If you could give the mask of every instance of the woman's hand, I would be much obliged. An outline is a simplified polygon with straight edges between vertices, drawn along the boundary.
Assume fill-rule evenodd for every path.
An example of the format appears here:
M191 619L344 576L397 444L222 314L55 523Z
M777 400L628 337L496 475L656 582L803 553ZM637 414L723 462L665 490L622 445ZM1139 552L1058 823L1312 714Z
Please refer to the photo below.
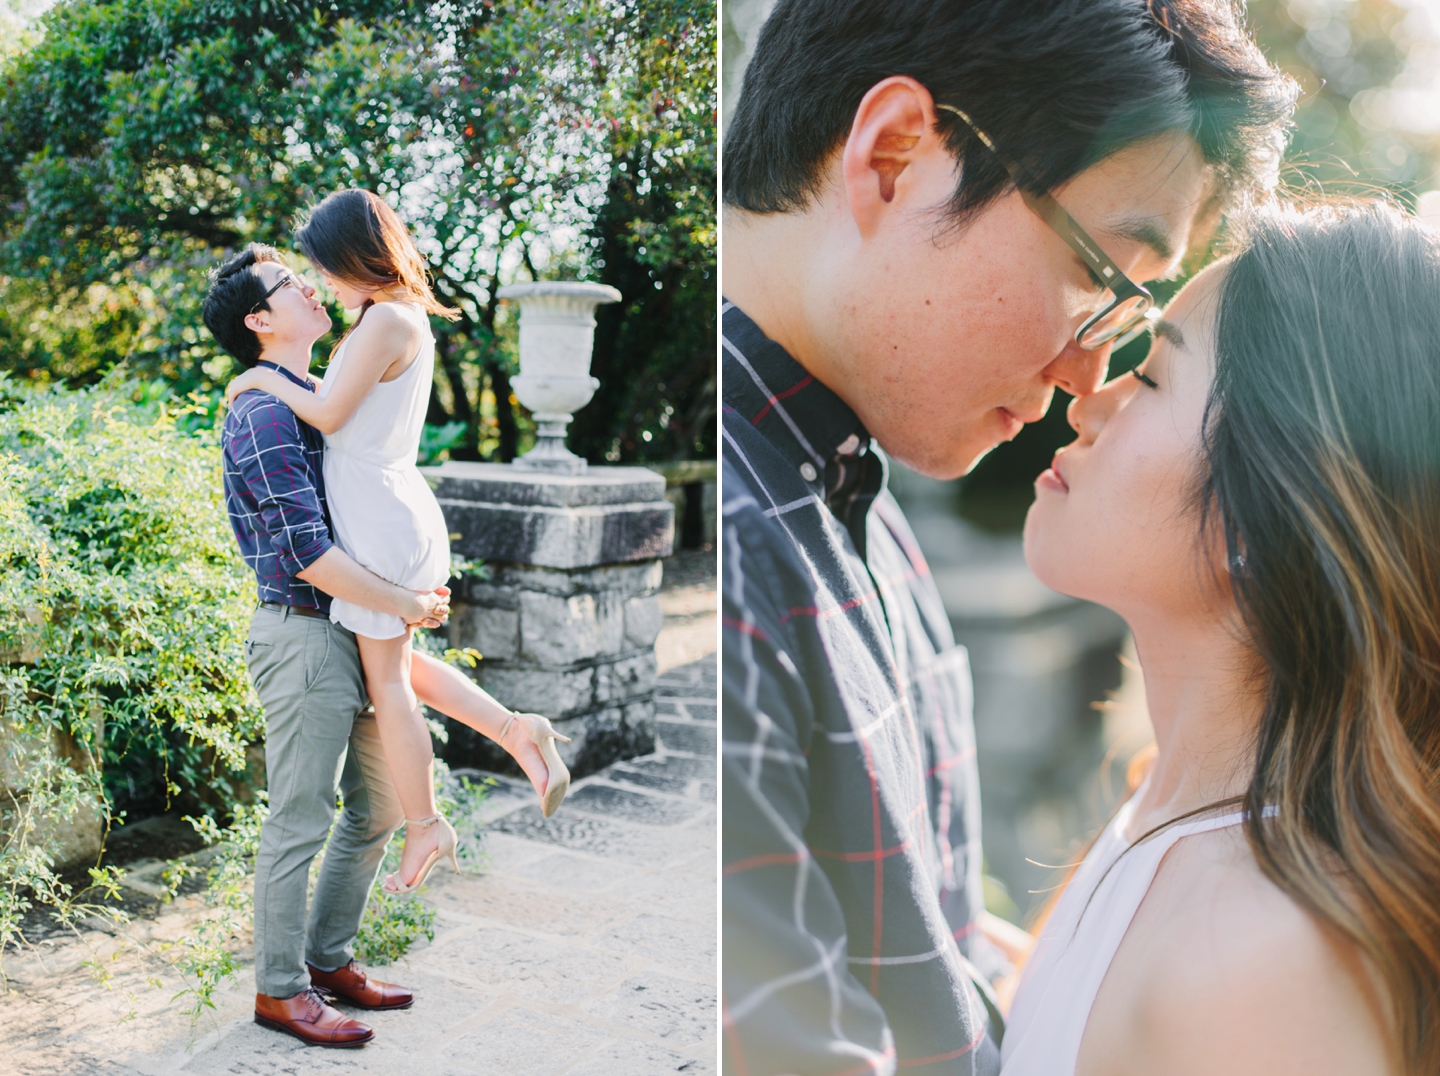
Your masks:
M416 601L415 606L411 613L402 617L408 625L414 627L437 628L444 625L448 620L450 609L450 588L441 586L432 591L414 591Z
M254 389L263 389L264 375L277 376L271 371L255 368L251 368L233 379L228 384L226 390L226 402L227 408L232 407L236 398L242 393Z

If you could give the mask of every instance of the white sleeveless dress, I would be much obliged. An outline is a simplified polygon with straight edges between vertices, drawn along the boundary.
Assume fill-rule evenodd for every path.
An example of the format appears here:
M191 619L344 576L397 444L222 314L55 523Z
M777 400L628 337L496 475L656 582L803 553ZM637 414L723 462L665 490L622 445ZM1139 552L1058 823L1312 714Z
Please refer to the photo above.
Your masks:
M344 427L326 436L323 469L327 500L336 542L345 553L383 579L411 590L430 590L445 584L451 574L448 529L433 493L417 469L416 460L433 378L434 342L424 312L413 303L395 303L397 309L422 324L425 332L416 358L396 380L377 384ZM406 631L403 619L337 599L332 602L330 618L356 634L377 639L395 638ZM348 338L336 353L318 390L325 396L344 363Z
M1001 1076L1074 1076L1081 1043L1093 1003L1114 956L1148 890L1165 853L1184 836L1242 824L1245 812L1203 818L1174 825L1133 848L1124 836L1139 796L1138 791L1122 808L1091 849L1056 904L1022 976L1003 1038Z

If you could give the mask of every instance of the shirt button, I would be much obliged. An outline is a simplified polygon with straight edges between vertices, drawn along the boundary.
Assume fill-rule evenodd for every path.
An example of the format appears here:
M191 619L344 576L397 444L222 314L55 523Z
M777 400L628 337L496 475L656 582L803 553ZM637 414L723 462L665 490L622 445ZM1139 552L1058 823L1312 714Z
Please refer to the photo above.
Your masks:
M847 456L855 454L858 449L860 444L858 436L852 433L838 446L837 451L839 454Z
M808 461L800 465L799 470L803 478L808 482L814 482L817 478L817 473L816 468Z

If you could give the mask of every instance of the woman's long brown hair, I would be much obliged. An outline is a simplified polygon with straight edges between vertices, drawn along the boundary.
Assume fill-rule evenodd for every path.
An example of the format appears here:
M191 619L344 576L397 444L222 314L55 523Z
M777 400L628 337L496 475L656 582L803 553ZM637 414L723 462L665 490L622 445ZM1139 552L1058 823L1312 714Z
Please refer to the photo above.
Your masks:
M331 193L312 210L307 223L296 233L296 243L309 260L326 273L363 289L398 288L428 312L455 321L460 312L439 302L433 294L424 258L415 247L403 222L384 200L370 191L352 188ZM335 347L359 325L372 303L367 300L359 316Z
M1385 204L1363 203L1273 213L1257 218L1221 285L1216 337L1216 373L1207 407L1201 513L1222 528L1234 571L1230 584L1269 685L1246 800L1248 841L1263 871L1305 909L1364 953L1382 978L1403 1063L1412 1076L1440 1074L1440 234ZM1279 815L1262 819L1262 808L1274 804Z

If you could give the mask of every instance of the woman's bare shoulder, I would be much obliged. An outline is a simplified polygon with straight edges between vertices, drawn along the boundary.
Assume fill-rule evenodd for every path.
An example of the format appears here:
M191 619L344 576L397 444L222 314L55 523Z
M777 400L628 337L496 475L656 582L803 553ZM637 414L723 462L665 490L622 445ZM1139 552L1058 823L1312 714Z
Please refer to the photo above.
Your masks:
M363 334L399 338L417 338L426 330L425 315L408 304L395 302L378 302L367 309L355 332L357 336Z
M1123 944L1132 990L1135 1072L1164 1072L1176 1076L1220 1072L1241 1076L1283 1076L1327 1072L1399 1073L1396 1059L1392 1057L1377 977L1355 947L1300 906L1261 871L1239 826L1183 838L1168 854L1131 927L1140 936Z
M428 330L423 313L408 309L406 304L382 302L370 306L347 340L347 354L352 356L357 368L382 382L394 380L410 366Z

